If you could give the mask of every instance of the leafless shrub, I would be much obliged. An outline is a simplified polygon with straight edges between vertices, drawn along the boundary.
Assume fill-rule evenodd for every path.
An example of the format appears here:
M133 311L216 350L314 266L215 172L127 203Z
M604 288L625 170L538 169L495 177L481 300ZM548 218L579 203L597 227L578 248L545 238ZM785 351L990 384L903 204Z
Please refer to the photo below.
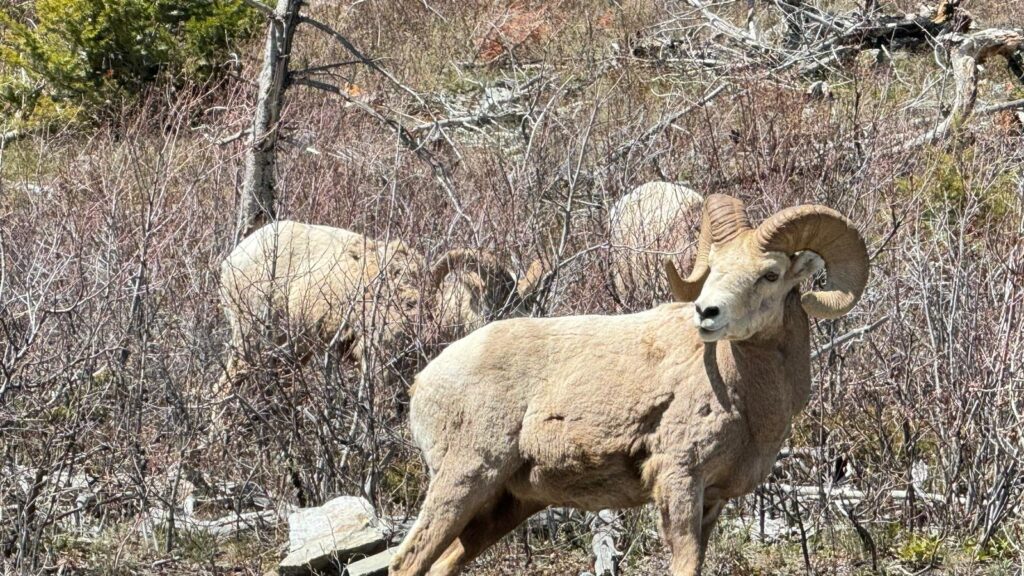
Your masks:
M791 525L813 568L826 571L826 551L862 526L882 567L896 560L891 530L1018 547L1024 470L1021 439L1024 273L1021 130L978 115L944 142L892 154L893 145L923 133L942 119L953 87L927 53L896 57L889 67L848 66L823 72L832 96L812 99L800 71L706 63L637 54L637 43L662 33L692 55L704 39L704 17L678 1L624 9L579 0L545 6L558 31L481 68L478 42L495 16L491 6L464 9L411 1L386 10L364 2L311 7L420 94L420 101L361 67L338 68L331 77L386 116L424 129L415 133L450 173L451 191L440 186L431 167L399 141L392 128L339 98L296 86L288 92L279 165L280 217L347 228L378 239L404 238L431 261L451 247L491 249L522 275L532 260L546 256L555 271L534 315L622 312L611 287L607 207L641 181L685 181L702 194L725 192L746 200L752 221L798 202L826 203L848 215L864 230L872 256L872 279L861 305L843 320L815 324L814 397L793 431L790 451L763 490L726 512L740 526ZM64 132L7 143L0 160L0 555L12 570L83 566L67 542L105 539L114 525L134 526L151 507L175 511L186 497L228 481L256 483L281 504L313 505L339 493L366 493L385 514L414 515L423 486L422 467L406 436L403 385L386 386L325 355L282 371L269 342L257 342L252 384L239 392L228 437L210 443L211 389L221 373L228 328L219 310L217 271L231 244L244 141L230 138L249 124L252 88L244 78L227 85L151 94L150 100L125 110L121 122L87 134ZM126 549L106 556L112 570L183 549L183 531L120 534ZM642 512L624 521L627 570L659 552L648 538L654 523ZM303 31L297 39L296 61L304 65L346 58L332 43ZM1019 82L1000 69L981 74L980 104L1007 101L997 88ZM497 120L460 121L501 94L515 98L511 112ZM984 3L971 7L976 19L995 25L996 10ZM545 543L523 537L499 552L525 563L521 542ZM745 2L720 13L744 29ZM411 345L428 358L430 334L416 333ZM260 532L256 541L269 551L282 534ZM217 559L258 569L256 557ZM735 556L721 565L742 566Z

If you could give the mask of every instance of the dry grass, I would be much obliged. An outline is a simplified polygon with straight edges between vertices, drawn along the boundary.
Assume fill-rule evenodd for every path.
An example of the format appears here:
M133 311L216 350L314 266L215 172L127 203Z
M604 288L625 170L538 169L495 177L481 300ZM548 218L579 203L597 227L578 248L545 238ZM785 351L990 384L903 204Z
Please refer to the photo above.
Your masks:
M441 188L427 165L399 144L391 130L335 98L298 87L289 92L279 178L282 217L349 228L373 237L402 237L430 258L453 246L490 247L521 271L538 255L566 262L540 315L625 312L609 284L605 206L637 184L655 178L687 181L701 193L724 192L744 198L754 221L793 203L816 202L836 207L862 226L873 255L872 278L863 302L845 319L814 325L814 346L887 315L891 320L869 336L817 357L812 402L794 425L792 446L820 448L827 458L781 471L775 481L816 485L827 481L842 455L848 483L868 493L855 511L876 539L880 568L917 562L914 535L936 533L946 552L940 568L949 574L1010 573L1010 558L1020 557L1020 518L1012 511L996 532L998 551L981 554L966 544L985 532L987 494L1006 477L1010 507L1020 501L1024 469L1020 433L1024 232L1021 130L978 117L963 136L947 144L894 155L886 150L931 126L951 92L928 52L899 56L892 67L847 69L828 78L835 97L820 102L803 96L809 79L749 69L729 73L637 58L616 51L663 30L679 32L697 23L683 2L479 2L450 7L415 1L317 4L311 8L421 95L419 101L363 67L344 67L333 81L355 87L374 108L411 125L481 101L485 87L526 87L520 116L508 123L431 138L428 150L450 170L454 197ZM368 491L383 513L414 515L425 479L401 415L379 410L402 400L403 390L377 385L369 393L350 370L330 377L321 360L284 376L267 371L240 393L250 407L235 407L231 437L205 448L209 388L219 376L227 334L216 297L218 264L229 250L244 144L211 142L246 127L251 101L256 43L247 50L246 78L216 86L155 92L112 125L40 135L4 149L0 166L0 351L0 468L0 557L14 571L64 570L83 573L186 572L257 574L273 567L285 535L280 528L228 544L137 531L141 511L180 502L188 485L180 479L181 463L193 462L218 480L254 480L282 502L315 504L337 494ZM588 563L586 534L548 541L520 534L493 548L470 574L575 574ZM799 541L761 545L729 525L712 543L709 574L806 574ZM869 557L835 507L804 507L801 519L817 533L809 542L810 563L816 573L869 574ZM648 519L632 524L626 574L662 573L665 559ZM59 471L86 476L103 505L85 506L80 526L59 515L75 498L59 481ZM944 496L946 504L901 505L886 498L891 489L905 487L916 462L928 465L923 489ZM348 58L341 49L305 30L297 41L296 67ZM990 67L982 99L1020 98L1021 88L1001 69ZM967 6L981 22L998 25L1023 4L976 1ZM723 82L732 86L712 103L650 130ZM11 468L48 471L35 482L19 483ZM727 522L754 509L751 496L739 502Z

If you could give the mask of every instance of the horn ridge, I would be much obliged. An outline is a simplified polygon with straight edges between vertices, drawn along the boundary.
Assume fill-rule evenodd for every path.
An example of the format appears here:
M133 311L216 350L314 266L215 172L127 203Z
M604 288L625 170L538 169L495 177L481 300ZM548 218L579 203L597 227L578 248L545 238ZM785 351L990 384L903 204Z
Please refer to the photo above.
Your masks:
M740 233L752 228L746 215L744 203L738 199L727 195L719 194L710 195L705 204L705 214L707 218L702 224L702 229L705 224L710 224L711 242L715 244L726 242L734 238Z
M806 292L801 296L804 309L809 315L820 318L834 318L844 315L853 307L862 295L868 279L869 265L866 245L860 233L849 219L828 207L817 205L803 205L783 210L763 222L757 229L757 241L762 249L791 253L804 250L814 251L825 261L827 278L823 290Z
M694 302L698 297L709 272L708 258L712 245L731 240L742 232L751 228L749 221L746 216L743 202L733 197L722 194L711 194L704 202L694 265L690 275L683 280L671 259L665 259L664 264L674 298L682 302Z
M496 256L488 250L480 249L456 248L448 251L437 261L431 269L431 285L435 287L439 286L446 276L455 269L474 265L481 270L499 271L503 269Z

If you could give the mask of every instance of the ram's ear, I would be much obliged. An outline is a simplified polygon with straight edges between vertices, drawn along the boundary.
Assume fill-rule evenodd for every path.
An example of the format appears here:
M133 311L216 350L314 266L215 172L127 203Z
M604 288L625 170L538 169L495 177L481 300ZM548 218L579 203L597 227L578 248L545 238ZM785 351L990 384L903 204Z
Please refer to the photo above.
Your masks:
M825 266L824 260L817 254L809 250L805 250L796 253L790 257L791 263L787 276L793 283L800 283L811 278L816 274L823 270Z

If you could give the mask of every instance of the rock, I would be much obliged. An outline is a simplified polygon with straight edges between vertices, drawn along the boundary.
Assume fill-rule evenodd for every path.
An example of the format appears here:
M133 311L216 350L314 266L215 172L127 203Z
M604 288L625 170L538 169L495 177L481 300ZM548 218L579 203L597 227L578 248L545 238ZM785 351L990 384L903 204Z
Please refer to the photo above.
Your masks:
M507 109L517 98L516 94L512 89L502 86L489 86L484 89L482 109L487 112L500 112Z
M343 496L334 499L319 507L302 509L289 516L289 553L279 566L279 573L283 575L305 575L339 566L356 554L372 554L380 551L386 546L387 530L368 501L361 497Z
M389 564L398 548L394 547L382 552L350 564L346 568L346 572L348 576L386 576L388 571Z

